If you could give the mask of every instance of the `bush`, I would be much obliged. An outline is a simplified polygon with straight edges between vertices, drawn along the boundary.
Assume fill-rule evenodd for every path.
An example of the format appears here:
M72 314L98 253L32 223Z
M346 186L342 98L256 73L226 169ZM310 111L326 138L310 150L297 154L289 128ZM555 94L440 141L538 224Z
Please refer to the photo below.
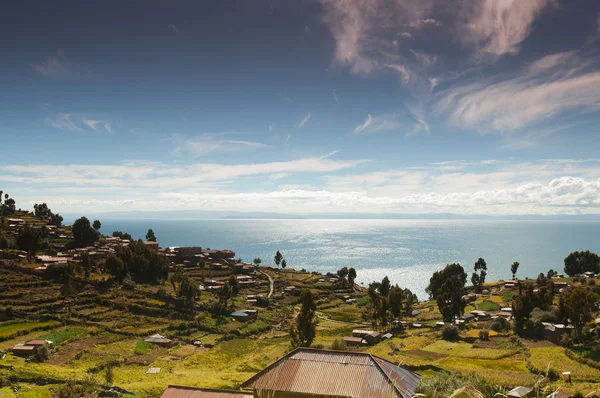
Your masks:
M495 319L491 322L490 329L499 333L506 331L510 329L510 325L509 321L504 318L500 317L496 318L498 319Z
M485 341L489 340L489 330L488 330L483 329L479 331L479 339L483 341Z
M459 330L457 326L452 324L448 324L443 327L442 332L442 338L449 341L458 339L459 335Z
M561 346L568 347L572 345L573 341L571 337L568 333L566 333L561 337L560 344Z
M331 348L332 350L341 351L347 351L348 349L348 347L346 343L343 339L335 339L332 344Z
M160 286L157 290L156 295L160 297L166 297L167 295L167 294L166 290L164 286Z
M594 278L589 278L587 282L587 283L589 286L593 286L597 283L596 282Z
M48 359L49 353L48 349L45 345L40 347L39 347L34 357L37 362L42 362Z
M10 246L9 245L8 241L5 236L1 235L0 236L0 249L6 249Z

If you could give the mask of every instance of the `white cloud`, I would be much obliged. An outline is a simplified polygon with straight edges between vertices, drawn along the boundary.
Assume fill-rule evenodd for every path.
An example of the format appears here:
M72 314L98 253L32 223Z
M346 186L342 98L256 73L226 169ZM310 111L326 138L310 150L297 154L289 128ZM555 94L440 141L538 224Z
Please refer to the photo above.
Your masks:
M176 25L172 24L169 25L169 26L175 33L180 34L181 32Z
M96 120L68 113L59 113L53 118L46 118L45 123L51 126L64 131L82 132L87 131L110 133L113 133L112 123L102 120Z
M335 102L336 102L339 106L340 102L337 95L336 90L337 89L333 89L333 98Z
M311 113L309 112L302 120L299 124L298 127L299 129L303 128L305 124L309 121L311 117Z
M90 210L100 211L131 210L179 210L192 209L282 212L287 213L417 213L494 214L553 214L600 213L600 159L553 159L517 164L493 160L445 161L416 168L340 175L341 170L350 172L365 161L338 161L331 159L332 153L321 157L305 158L284 162L233 165L211 164L170 165L153 162L128 162L117 166L95 165L14 165L0 166L0 181L25 202L43 199L61 211ZM325 174L323 186L308 185L293 179L299 173ZM253 187L252 192L246 192L232 183L246 177L262 177L251 181L262 181L262 185ZM273 182L283 178L290 179L279 190L267 191ZM114 199L117 191L119 199Z
M426 18L434 6L434 0L398 0L394 2L383 0L368 0L356 1L334 0L320 0L323 7L323 19L330 29L336 44L335 55L335 61L340 65L348 65L354 73L363 74L368 74L385 64L400 64L400 58L396 49L397 43L392 37L409 38L413 35L405 29L409 27L415 29L424 24L424 21L430 21Z
M433 18L430 18L426 19L421 21L421 22L426 25L437 26L441 26L441 22Z
M93 130L98 132L99 131L103 131L108 133L112 133L113 132L112 127L110 123L102 120L94 120L85 118L81 118L81 122L86 125Z
M183 189L200 187L207 182L228 182L242 177L300 173L327 173L356 167L366 161L362 160L351 160L347 161L330 159L338 152L333 152L319 157L312 157L280 162L241 164L233 164L195 163L187 165L171 165L153 162L129 162L119 165L10 165L0 166L0 181L4 181L28 184L55 184L68 185L133 187Z
M357 126L354 130L354 134L371 134L388 132L399 129L401 126L398 116L394 114L386 114L373 117L369 114L365 122Z
M271 147L269 145L254 141L227 139L224 137L234 133L222 133L220 134L206 134L191 138L175 134L173 137L176 142L174 152L177 154L184 153L205 154L214 152L227 153L244 151L249 150L258 150Z
M72 115L68 113L60 113L55 116L55 118L46 118L45 121L48 124L58 129L65 131L74 131L78 132L83 131L74 120Z
M550 0L482 0L475 2L466 1L464 9L467 13L467 19L465 25L466 34L460 35L465 42L477 45L481 52L497 56L507 55L514 55L519 52L520 44L530 35L534 21L545 7L553 2Z
M513 133L566 112L597 111L600 107L600 74L594 66L600 61L593 57L587 59L582 56L575 56L571 53L561 53L544 57L534 63L523 73L516 77L501 80L497 78L484 80L453 87L436 94L438 101L436 107L437 114L448 114L454 124L477 129L481 132Z

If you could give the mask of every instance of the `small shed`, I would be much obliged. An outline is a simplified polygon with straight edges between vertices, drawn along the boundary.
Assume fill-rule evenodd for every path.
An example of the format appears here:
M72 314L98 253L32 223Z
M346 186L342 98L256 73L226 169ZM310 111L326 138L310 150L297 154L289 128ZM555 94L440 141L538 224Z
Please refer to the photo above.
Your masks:
M144 340L144 342L149 343L160 346L169 347L175 344L174 343L171 339L166 338L166 337L159 334L156 334L151 336Z
M17 344L11 349L12 353L16 356L24 357L28 357L36 354L37 352L37 347L21 344Z
M37 348L44 346L47 346L52 344L52 342L47 340L41 340L37 339L39 340L32 340L25 343L26 346L33 346Z
M258 311L253 309L247 309L243 310L237 311L231 313L230 316L237 320L241 322L246 322L250 320L256 319L258 315Z
M516 398L531 397L533 393L533 391L531 388L523 386L518 386L507 393L507 396Z
M556 391L548 395L547 394L547 398L571 398L572 396L571 394L558 390L560 391Z
M359 337L348 336L344 336L343 339L346 344L350 346L357 346L366 345L366 344L365 340Z

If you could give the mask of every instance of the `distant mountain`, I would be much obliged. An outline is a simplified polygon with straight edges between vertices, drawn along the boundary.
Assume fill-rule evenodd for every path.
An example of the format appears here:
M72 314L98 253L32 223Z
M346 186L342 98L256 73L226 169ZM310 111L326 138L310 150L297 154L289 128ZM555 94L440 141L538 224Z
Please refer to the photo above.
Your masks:
M83 215L91 219L110 220L173 220L208 219L436 219L459 220L559 220L584 221L600 221L600 214L588 215L518 215L502 216L480 215L466 215L446 213L426 214L381 214L359 213L350 214L346 213L300 214L289 214L262 212L207 211L195 210L183 210L179 211L130 211L108 212L89 212L85 214L64 213L65 222L70 223Z

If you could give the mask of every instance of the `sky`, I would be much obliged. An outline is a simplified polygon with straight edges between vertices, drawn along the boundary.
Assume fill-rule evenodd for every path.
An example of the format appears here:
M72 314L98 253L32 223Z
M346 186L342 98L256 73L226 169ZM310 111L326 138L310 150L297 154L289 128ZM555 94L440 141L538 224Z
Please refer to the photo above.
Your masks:
M8 2L0 14L0 189L14 197L23 209L42 201L58 212L202 210L307 214L384 214L579 215L600 214L600 2L583 0L454 0L342 0L114 1L53 1Z

